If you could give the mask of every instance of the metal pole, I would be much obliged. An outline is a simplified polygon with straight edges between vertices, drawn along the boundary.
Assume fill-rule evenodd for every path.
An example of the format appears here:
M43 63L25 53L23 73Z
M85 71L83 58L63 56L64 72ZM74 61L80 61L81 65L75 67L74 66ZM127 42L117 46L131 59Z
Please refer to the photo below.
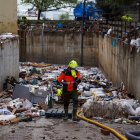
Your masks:
M42 35L41 40L42 52L42 63L44 60L44 26L45 26L43 22L42 27L42 33L41 37Z
M82 24L81 37L81 66L83 66L83 47L84 35L84 31L85 17L85 1L87 0L84 0L83 7L83 11L82 15L83 13L82 18Z

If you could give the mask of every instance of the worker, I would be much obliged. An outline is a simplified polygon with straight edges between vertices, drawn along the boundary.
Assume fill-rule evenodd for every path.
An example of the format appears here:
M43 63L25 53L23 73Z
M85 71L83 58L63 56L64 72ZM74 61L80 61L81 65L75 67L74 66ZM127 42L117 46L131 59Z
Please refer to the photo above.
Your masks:
M78 94L77 87L80 82L81 82L80 73L76 68L78 65L78 63L74 60L73 60L69 62L67 69L64 69L58 77L57 80L60 85L60 82L63 86L62 90L60 89L57 90L57 95L59 96L63 95L64 107L65 117L64 115L64 120L68 120L68 112L69 102L71 98L73 102L73 103L72 120L74 121L78 121L77 114L76 116L78 105Z

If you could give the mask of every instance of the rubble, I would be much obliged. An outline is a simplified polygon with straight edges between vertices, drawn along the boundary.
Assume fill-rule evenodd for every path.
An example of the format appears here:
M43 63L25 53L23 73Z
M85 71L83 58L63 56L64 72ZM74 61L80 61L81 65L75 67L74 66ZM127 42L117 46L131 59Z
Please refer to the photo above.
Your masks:
M6 41L4 40L16 38L19 36L11 33L2 33L4 34L0 34L0 40L2 41Z
M87 102L83 105L83 109L85 114L85 116L90 117L94 116L98 117L102 117L108 119L116 119L120 117L125 117L125 118L129 116L130 115L132 115L137 116L139 113L139 106L138 108L136 104L134 104L136 107L136 109L134 109L132 104L130 103L132 99L127 100L125 99L114 99L110 101L94 101L94 97L93 99L88 99Z
M26 62L28 63L21 63L20 65L19 82L13 77L8 77L4 83L5 87L4 91L0 93L0 101L1 99L0 108L0 124L3 125L10 123L16 123L22 121L26 121L24 122L31 121L35 118L47 115L52 115L56 117L56 113L52 114L49 114L50 108L52 108L55 102L57 103L61 100L55 95L57 87L55 82L57 77L63 69L67 67L63 65L56 65L41 63L40 64L36 63ZM134 99L130 99L127 95L127 91L122 82L120 87L113 87L112 82L108 81L99 68L95 68L83 67L77 67L81 74L82 80L78 87L79 98L79 106L82 106L85 117L91 117L97 120L101 120L106 119L114 120L115 123L128 123L128 120L132 123L129 118L129 116L140 116L140 105L138 101ZM58 110L55 112L62 112L59 114L62 118L64 111ZM7 113L7 114L2 113L4 112ZM137 119L137 124L139 121Z

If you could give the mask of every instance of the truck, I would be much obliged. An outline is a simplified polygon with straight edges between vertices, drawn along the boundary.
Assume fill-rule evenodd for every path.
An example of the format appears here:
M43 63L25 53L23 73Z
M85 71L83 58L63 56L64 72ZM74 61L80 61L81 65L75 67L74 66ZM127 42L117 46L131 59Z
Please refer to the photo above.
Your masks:
M86 1L85 6L83 2L79 2L81 3L78 3L74 9L74 12L75 20L82 20L83 18L83 17L87 20L97 20L102 17L103 11L100 9L96 8L96 6L94 2L87 2Z

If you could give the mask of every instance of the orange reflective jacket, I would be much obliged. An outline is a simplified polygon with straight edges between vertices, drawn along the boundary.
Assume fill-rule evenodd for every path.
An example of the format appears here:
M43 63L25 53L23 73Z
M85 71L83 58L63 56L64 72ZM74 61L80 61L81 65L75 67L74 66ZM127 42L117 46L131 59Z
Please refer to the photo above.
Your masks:
M77 77L75 78L71 75L71 71L68 69L64 69L66 70L62 71L60 75L57 79L58 82L63 84L63 92L70 92L77 89L78 84L81 82L80 77L80 73L76 70Z

